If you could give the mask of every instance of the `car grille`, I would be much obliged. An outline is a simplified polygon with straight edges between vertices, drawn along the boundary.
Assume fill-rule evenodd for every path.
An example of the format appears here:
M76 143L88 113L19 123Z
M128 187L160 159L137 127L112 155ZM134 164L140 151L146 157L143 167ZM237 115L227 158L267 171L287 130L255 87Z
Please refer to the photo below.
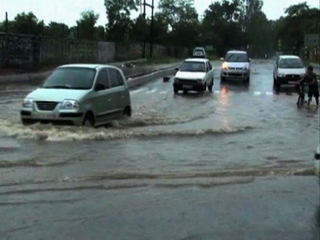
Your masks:
M58 103L58 102L41 101L40 101L37 101L36 104L38 109L44 111L50 111L54 110Z
M228 73L229 76L238 76L238 77L243 75L241 74L243 73Z
M298 79L301 78L300 75L290 74L291 75L286 75L286 78Z
M233 70L240 71L244 69L242 68L235 68L229 67L229 70Z
M188 84L196 83L196 81L194 80L180 79L179 78L179 83L183 83Z

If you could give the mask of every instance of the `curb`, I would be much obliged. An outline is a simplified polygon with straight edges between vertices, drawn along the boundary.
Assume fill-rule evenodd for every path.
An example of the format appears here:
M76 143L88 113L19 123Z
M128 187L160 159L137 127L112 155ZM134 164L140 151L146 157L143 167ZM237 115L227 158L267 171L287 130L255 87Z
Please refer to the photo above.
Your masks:
M128 78L128 79L127 83L129 88L133 88L139 86L156 79L162 77L176 73L175 72L175 68L176 68L180 65L175 65L177 66L169 67L167 68L154 71L148 74L145 74L141 76L137 76L133 78Z
M27 73L10 75L0 76L0 84L10 83L27 82L31 83L33 82L37 82L46 78L54 71L52 70L53 71L49 71L37 73ZM146 59L139 59L135 60L129 61L110 63L106 65L112 65L121 68L121 67L123 64L134 63L146 62L148 60Z

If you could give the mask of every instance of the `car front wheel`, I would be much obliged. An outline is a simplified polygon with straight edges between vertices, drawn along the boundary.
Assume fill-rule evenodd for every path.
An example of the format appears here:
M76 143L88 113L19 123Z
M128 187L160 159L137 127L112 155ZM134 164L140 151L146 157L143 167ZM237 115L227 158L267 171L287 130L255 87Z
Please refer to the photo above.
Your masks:
M277 79L274 79L274 83L273 86L276 91L279 91L281 87L281 85Z
M214 79L212 79L212 81L208 86L208 91L211 92L212 92L214 81Z
M83 126L88 127L94 127L94 117L92 113L87 113L84 118L83 122Z
M244 83L245 81L245 84L249 84L250 82L250 77L249 76L245 79Z

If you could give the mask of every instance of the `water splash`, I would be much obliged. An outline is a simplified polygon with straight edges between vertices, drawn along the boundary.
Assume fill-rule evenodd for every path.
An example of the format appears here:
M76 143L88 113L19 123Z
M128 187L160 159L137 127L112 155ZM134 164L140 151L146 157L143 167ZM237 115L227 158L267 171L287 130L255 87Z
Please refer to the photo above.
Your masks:
M0 136L21 139L46 140L47 141L72 141L95 140L112 140L143 137L159 137L166 136L189 137L203 135L210 135L229 134L243 132L253 128L250 126L222 128L211 128L188 130L172 130L157 128L158 129L148 128L130 128L126 127L122 129L118 127L102 128L95 129L82 127L67 127L37 124L27 127L17 123L13 123L2 121L0 119ZM148 124L145 122L138 122L139 124L141 123ZM136 124L137 122L132 122Z

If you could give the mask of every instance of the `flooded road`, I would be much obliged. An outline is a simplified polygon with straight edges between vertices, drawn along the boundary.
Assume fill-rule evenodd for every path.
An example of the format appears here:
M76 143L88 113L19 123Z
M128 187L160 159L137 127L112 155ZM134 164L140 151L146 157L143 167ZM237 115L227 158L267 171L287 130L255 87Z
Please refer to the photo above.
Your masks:
M25 127L21 125L18 115L22 97L33 87L25 86L14 92L3 92L0 98L0 215L9 214L12 220L3 219L0 223L5 228L1 235L14 236L22 236L27 233L35 239L45 233L31 229L39 223L25 223L34 210L40 215L52 212L54 207L62 206L68 216L68 209L73 212L66 221L78 221L77 226L88 217L99 221L98 211L103 211L98 199L103 198L106 203L105 207L121 209L120 205L127 204L132 193L135 199L133 208L144 209L139 203L137 194L147 188L151 198L163 197L171 194L168 189L183 187L194 187L211 188L223 185L244 184L252 183L256 177L266 177L287 176L302 170L309 174L313 164L313 153L319 141L319 113L316 107L297 109L296 105L297 95L292 87L285 88L279 93L273 92L272 77L273 61L254 60L252 64L251 83L247 87L240 83L219 83L220 62L213 62L215 73L214 92L201 94L194 93L173 95L172 82L164 83L160 79L131 91L133 110L132 119L114 122L110 127L94 129L40 125ZM81 216L81 209L75 214L77 203L90 195L91 199L90 208L92 214ZM73 228L64 236L78 236L77 239L90 239L99 236L92 233L80 238ZM128 239L147 239L135 232L127 231ZM47 219L59 230L65 216L58 220ZM310 193L308 204L312 207L318 193L315 191ZM25 217L16 217L12 212L18 205ZM107 190L112 190L108 198L114 195L114 200L106 200L106 196L100 196ZM123 220L125 208L122 213L113 213L118 221ZM171 236L152 239L182 239ZM114 238L110 239L127 239L120 234L118 238ZM18 227L11 226L16 220ZM187 239L213 239L205 238L184 238ZM154 214L160 214L155 207ZM42 216L36 221L44 221ZM95 198L97 206L93 204ZM122 196L126 192L126 197Z

